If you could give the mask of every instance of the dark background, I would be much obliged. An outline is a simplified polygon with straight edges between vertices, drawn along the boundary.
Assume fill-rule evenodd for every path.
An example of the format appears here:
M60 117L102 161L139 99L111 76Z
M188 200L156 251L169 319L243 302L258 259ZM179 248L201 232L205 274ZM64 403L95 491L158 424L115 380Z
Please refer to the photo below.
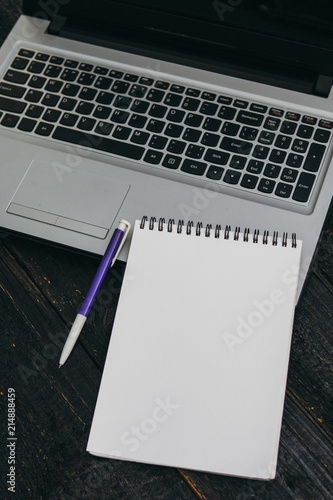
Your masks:
M130 500L134 499L235 500L332 499L333 484L332 477L332 393L333 229L333 210L325 225L317 254L296 311L276 480L268 482L234 478L176 469L103 459L91 456L85 450L125 265L119 263L109 272L91 313L86 328L66 365L59 371L58 361L68 327L73 320L97 268L99 260L14 236L0 237L0 390L1 400L0 435L1 451L0 476L0 497L37 500L90 499ZM8 468L6 443L7 433L7 388L16 389L16 493L8 493L6 484ZM20 1L0 0L0 43L4 38L19 15Z

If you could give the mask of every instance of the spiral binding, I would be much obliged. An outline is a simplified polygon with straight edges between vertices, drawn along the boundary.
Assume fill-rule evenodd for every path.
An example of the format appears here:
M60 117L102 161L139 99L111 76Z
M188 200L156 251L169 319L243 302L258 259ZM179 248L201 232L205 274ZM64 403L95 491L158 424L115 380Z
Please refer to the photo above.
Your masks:
M222 232L221 225L217 224L214 231L214 237L218 238L222 237L227 240L230 238L231 228L228 224ZM241 232L239 226L236 226L233 235L233 239L237 241L241 239L245 242L250 241L250 232L249 228L245 228L243 234L243 238L240 238ZM153 230L157 222L155 217L151 217L143 216L139 227L143 230L149 219L149 230ZM186 225L185 231L187 235L191 235L194 228L194 225L193 221L188 221ZM157 225L158 231L164 231L166 222L164 218L159 218ZM196 236L201 236L204 227L202 223L198 222L195 228L195 232ZM213 229L211 224L207 224L204 229L204 233L205 237L210 237ZM255 229L252 238L252 242L256 244L260 241L259 229ZM175 225L175 219L169 219L167 225L167 232L172 232ZM179 220L177 224L177 228L176 230L178 234L182 233L185 225L183 220ZM262 244L268 245L269 240L269 233L266 229L261 240ZM272 239L272 246L278 246L278 232L274 231ZM282 238L282 246L287 248L288 237L288 233L284 232ZM292 233L291 244L292 248L296 248L297 244L296 233Z

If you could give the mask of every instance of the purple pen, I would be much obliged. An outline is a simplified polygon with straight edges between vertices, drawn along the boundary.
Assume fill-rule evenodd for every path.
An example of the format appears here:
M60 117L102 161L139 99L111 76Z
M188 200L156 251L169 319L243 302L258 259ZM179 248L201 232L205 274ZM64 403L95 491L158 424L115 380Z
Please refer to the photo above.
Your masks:
M114 232L93 280L85 298L76 317L68 336L60 357L59 368L64 364L71 352L87 318L88 314L108 270L115 262L129 232L131 226L129 222L125 220L120 220L118 227Z

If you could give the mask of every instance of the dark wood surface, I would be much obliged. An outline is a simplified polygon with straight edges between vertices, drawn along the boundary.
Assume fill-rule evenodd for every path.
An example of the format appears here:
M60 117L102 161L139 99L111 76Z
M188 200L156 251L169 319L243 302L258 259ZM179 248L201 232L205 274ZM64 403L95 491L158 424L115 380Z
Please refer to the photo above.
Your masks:
M88 454L85 450L125 265L120 262L109 272L84 330L67 364L59 371L58 361L66 334L98 265L97 259L14 236L0 238L0 291L1 333L0 337L1 393L1 435L0 498L57 500L64 499L153 499L170 500L219 499L234 500L259 499L279 500L288 499L317 500L333 498L332 459L332 367L333 257L333 210L325 225L320 244L296 312L276 480L269 482L241 479L183 470L96 458ZM9 388L14 388L16 396L16 494L8 492L6 483L9 470L7 441L7 396ZM0 43L4 38L19 15L19 2L12 0L0 0Z

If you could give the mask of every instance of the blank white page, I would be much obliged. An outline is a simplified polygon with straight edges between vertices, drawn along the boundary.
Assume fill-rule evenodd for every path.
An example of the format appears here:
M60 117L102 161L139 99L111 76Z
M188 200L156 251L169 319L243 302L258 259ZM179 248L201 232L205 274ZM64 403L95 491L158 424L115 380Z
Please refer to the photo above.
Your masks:
M270 236L264 245L261 235L255 244L250 233L248 242L243 241L243 233L235 241L233 231L226 240L223 231L217 239L213 229L207 238L204 228L198 237L194 227L188 235L185 226L179 235L176 224L169 233L165 223L161 232L156 223L151 231L147 222L142 230L138 220L135 227L87 449L91 453L102 456L231 475L267 479L274 478L275 472L288 366L301 248L301 240L294 249L290 239L284 247L280 238L274 246Z

